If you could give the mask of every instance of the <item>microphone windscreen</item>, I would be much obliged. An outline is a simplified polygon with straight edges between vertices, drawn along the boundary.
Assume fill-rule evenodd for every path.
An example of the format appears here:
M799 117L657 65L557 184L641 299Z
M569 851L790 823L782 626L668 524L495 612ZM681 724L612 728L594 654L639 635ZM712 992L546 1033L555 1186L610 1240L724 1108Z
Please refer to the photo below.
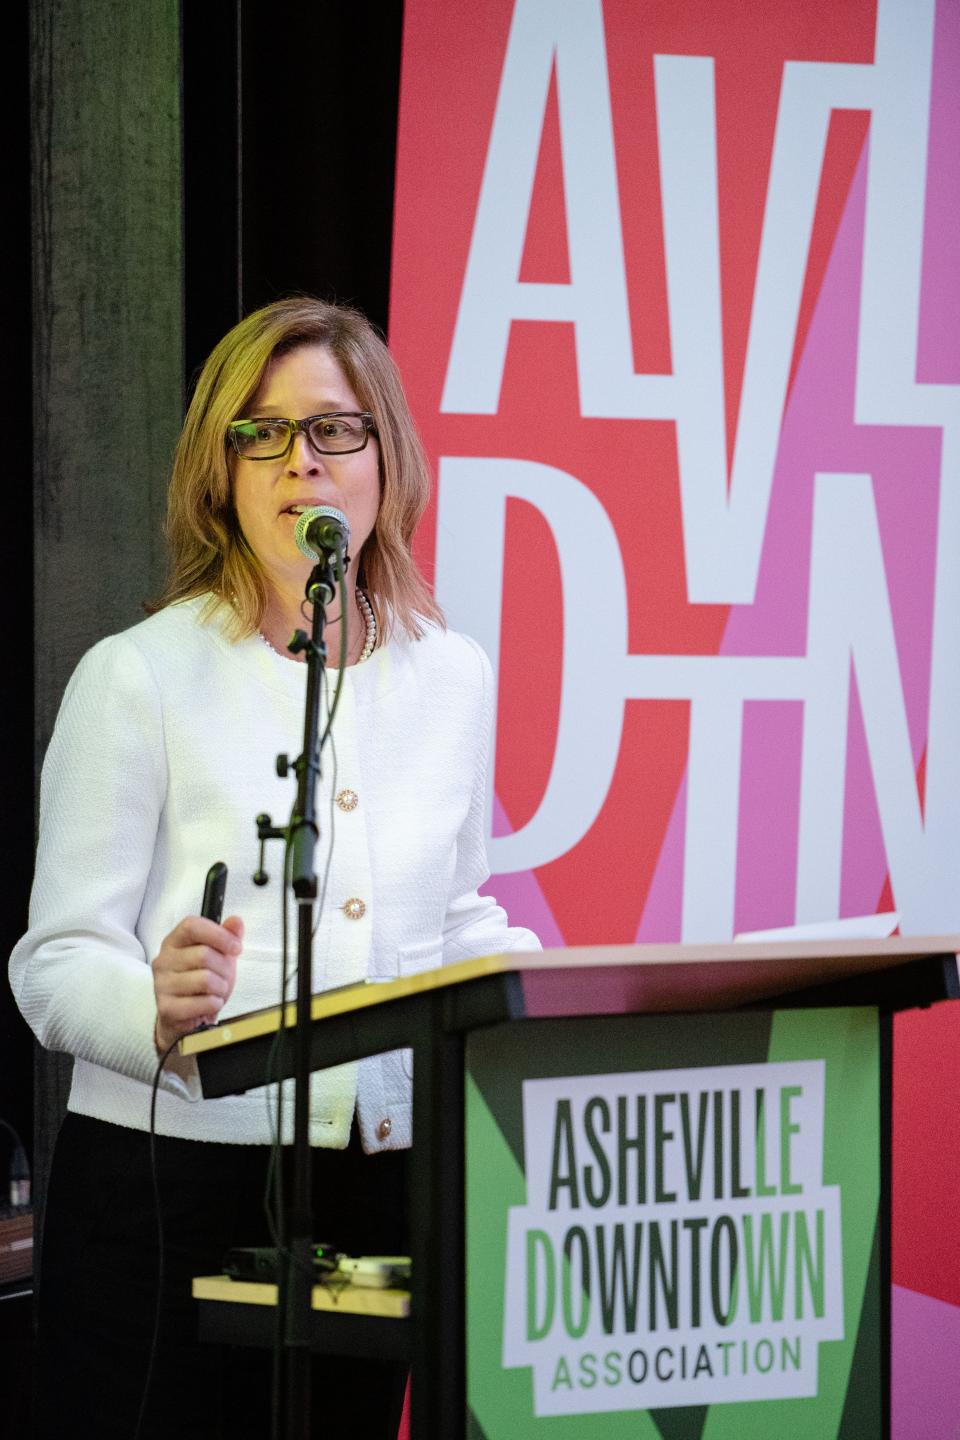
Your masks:
M308 558L315 561L320 560L325 552L308 537L308 532L316 520L328 522L329 548L341 547L345 552L349 547L350 535L350 526L345 514L335 507L327 505L310 507L302 512L295 525L295 540L300 551Z

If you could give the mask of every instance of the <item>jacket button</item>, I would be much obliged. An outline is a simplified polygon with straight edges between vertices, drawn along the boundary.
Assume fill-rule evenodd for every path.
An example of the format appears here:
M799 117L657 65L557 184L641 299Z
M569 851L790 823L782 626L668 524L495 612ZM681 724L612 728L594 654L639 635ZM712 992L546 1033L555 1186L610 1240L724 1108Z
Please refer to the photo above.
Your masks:
M358 897L351 897L343 904L342 909L345 916L352 920L358 920L364 916L366 909L365 901Z
M356 792L348 788L344 788L337 794L335 802L342 812L350 812L357 808L359 802L359 798Z
M383 1118L378 1125L377 1133L380 1140L385 1140L390 1136L392 1129L392 1121L388 1118Z

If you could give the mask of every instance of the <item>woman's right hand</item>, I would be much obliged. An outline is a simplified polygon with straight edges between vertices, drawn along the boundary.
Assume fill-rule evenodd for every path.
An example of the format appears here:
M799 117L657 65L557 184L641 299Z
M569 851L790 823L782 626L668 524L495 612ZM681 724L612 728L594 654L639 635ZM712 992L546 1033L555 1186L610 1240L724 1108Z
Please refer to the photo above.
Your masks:
M179 1037L196 1029L201 1023L214 1021L233 990L236 978L237 958L242 951L243 921L233 915L220 924L198 916L188 916L166 936L152 965L157 1011L155 1042L159 1054L163 1054Z

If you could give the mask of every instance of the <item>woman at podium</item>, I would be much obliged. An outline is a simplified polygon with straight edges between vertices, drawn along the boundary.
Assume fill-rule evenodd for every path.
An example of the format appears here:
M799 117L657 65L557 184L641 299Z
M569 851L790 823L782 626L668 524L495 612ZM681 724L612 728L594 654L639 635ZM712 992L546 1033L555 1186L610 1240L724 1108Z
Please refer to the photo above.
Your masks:
M328 702L343 681L317 797L320 828L313 990L393 977L483 953L538 947L480 888L486 878L484 795L494 694L490 663L472 640L449 631L411 556L411 538L429 497L429 474L396 369L382 341L359 313L308 299L289 299L247 316L213 351L198 380L175 457L168 506L169 582L149 619L94 646L71 677L43 768L39 849L28 931L12 955L11 978L21 1009L43 1045L74 1056L72 1088L50 1180L40 1283L39 1434L61 1434L64 1398L71 1404L71 1433L131 1438L140 1413L149 1353L156 1350L139 1436L265 1434L270 1402L270 1357L199 1346L190 1279L217 1270L230 1246L270 1243L264 1205L277 1112L271 1086L205 1102L195 1066L172 1051L160 1075L156 1114L157 1172L167 1262L156 1338L157 1238L148 1135L151 1089L160 1056L193 1028L278 1002L281 993L281 850L266 886L253 883L260 866L255 816L289 812L293 782L276 774L276 755L301 747L306 666L286 648L292 630L310 626L303 591L316 559L296 543L303 513L328 506L345 518L352 560L327 614ZM316 1236L350 1253L405 1253L404 1151L410 1142L410 1065L396 1052L313 1075L310 1113ZM405 1377L397 1367L341 1359L319 1366L313 1389L317 1435L394 1435ZM228 866L227 915L220 923L199 913L205 875L216 860ZM284 1106L283 1139L289 1142L293 1100Z

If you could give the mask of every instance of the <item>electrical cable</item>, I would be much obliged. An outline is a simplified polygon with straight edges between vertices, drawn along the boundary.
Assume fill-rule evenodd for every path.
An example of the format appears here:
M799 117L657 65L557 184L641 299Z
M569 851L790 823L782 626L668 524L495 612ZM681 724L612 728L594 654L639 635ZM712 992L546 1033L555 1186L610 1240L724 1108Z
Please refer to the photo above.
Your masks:
M318 759L329 736L339 703L345 674L349 639L349 621L348 608L343 599L345 581L342 557L338 550L335 557L335 567L337 582L340 588L341 606L340 663L332 707L329 710L326 726L320 738L317 749Z
M333 851L336 817L336 799L338 780L338 766L335 739L331 731L328 741L332 760L329 808L329 842L315 921L312 933L312 938L316 937L323 911L323 906L327 890Z
M139 1440L149 1397L158 1346L161 1321L166 1258L165 1253L165 1242L156 1150L156 1110L160 1079L167 1060L179 1042L179 1035L164 1052L158 1061L151 1088L149 1127L149 1163L158 1241L157 1288L154 1324L142 1394L133 1440Z
M289 929L288 909L292 850L289 834L285 837L281 891L281 934L282 938L280 1019L268 1057L266 1099L271 1136L270 1150L263 1202L268 1231L277 1259L277 1303L275 1311L272 1351L271 1404L271 1440L281 1440L282 1416L282 1367L283 1353L282 1312L280 1304L280 1266L288 1261L285 1210L283 1196L282 1138L283 1128L283 1082L279 1072L279 1059L283 1036L286 1030L285 1018L288 983ZM276 1085L275 1106L271 1107L270 1084Z

